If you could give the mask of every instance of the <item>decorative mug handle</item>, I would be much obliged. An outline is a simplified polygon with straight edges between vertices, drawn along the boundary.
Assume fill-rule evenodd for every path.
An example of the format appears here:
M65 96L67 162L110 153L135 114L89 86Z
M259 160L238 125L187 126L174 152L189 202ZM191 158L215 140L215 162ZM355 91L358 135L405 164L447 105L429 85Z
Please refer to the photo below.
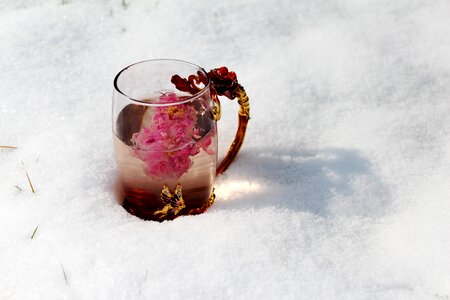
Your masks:
M236 75L234 72L230 71L225 67L211 70L208 74L212 83L213 99L216 105L213 109L213 116L216 121L220 120L221 110L220 102L217 95L222 95L227 97L231 100L237 98L240 106L238 114L239 120L236 135L229 149L227 154L222 161L216 171L216 175L219 175L226 171L227 169L236 157L243 143L245 136L248 122L250 118L250 108L249 99L243 86L238 83Z
M179 90L189 92L193 94L201 89L196 85L201 83L206 84L208 79L202 74L208 74L211 84L211 90L213 101L215 105L212 109L212 116L215 121L219 121L221 116L221 106L218 96L225 96L231 100L237 98L240 106L239 113L238 112L239 119L238 128L233 142L227 154L216 170L216 175L219 175L226 171L227 169L236 157L242 145L244 140L248 122L250 118L250 108L249 99L242 85L239 84L235 72L229 70L225 67L220 67L204 73L198 71L197 75L191 75L186 79L176 75L172 76L171 81Z

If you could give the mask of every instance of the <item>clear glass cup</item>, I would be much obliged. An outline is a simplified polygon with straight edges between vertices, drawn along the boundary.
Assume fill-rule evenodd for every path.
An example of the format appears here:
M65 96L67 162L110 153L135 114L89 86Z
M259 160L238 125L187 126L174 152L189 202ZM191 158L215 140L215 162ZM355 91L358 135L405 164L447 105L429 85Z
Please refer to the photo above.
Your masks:
M127 211L143 219L160 221L173 219L181 215L203 213L213 202L215 197L213 188L216 174L225 171L238 152L244 138L246 125L242 129L241 118L239 127L242 137L238 135L228 154L217 170L217 122L220 117L220 104L217 95L220 90L220 82L214 89L214 81L210 78L212 74L193 64L178 60L158 59L140 62L127 67L118 73L114 80L113 109L113 139L119 176L118 193L120 202ZM238 92L234 91L235 96L242 102ZM190 87L182 86L186 83L191 83ZM178 77L179 84L173 84Z

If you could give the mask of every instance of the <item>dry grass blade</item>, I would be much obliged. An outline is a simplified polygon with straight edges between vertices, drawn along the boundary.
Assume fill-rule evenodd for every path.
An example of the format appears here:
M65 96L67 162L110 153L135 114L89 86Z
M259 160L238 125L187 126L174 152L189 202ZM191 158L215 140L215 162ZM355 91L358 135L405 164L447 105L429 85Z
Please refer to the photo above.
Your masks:
M37 231L39 227L39 225L37 225L33 232L31 236L31 240L32 239L34 238Z
M35 193L35 190L29 176L27 172L25 172L28 180L28 182L33 193Z
M67 286L68 284L68 279L64 268L61 262L61 267L64 277L64 279Z
M10 146L2 145L4 146L0 146L0 148L7 149L16 149L18 148L14 146Z
M17 184L16 186L13 186L21 192L22 191L23 191Z

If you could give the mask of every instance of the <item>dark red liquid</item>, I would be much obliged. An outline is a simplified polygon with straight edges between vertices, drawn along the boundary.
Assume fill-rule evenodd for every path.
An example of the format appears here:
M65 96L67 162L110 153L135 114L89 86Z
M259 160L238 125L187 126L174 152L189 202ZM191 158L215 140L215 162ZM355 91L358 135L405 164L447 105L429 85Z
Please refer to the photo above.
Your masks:
M166 220L171 220L181 215L198 214L205 212L210 205L211 187L208 186L184 190L183 191L183 197L186 207L180 211L177 215L169 214L160 218L160 216L155 214L155 212L163 208L164 204L161 199L161 195L145 190L133 188L123 188L124 192L122 206L130 213L140 218L147 220L161 221Z

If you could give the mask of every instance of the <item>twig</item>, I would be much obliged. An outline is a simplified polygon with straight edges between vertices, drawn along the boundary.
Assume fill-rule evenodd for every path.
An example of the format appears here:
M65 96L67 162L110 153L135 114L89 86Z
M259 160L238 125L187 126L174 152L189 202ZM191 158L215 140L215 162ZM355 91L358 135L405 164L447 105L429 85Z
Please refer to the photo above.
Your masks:
M61 267L64 277L64 279L67 286L68 284L68 279L64 268L61 262Z
M17 147L15 146L10 146L2 145L4 146L0 146L0 148L9 149L17 149Z
M31 236L31 240L32 239L34 238L37 231L39 227L39 223L34 230Z
M35 193L35 190L28 174L26 170L25 171L28 181L29 185L33 193ZM25 170L25 165L23 161L21 161L22 164Z
M20 191L24 191L17 185L15 186L14 187Z
M33 193L35 193L35 189L34 188L27 172L25 171L29 184L31 189Z

